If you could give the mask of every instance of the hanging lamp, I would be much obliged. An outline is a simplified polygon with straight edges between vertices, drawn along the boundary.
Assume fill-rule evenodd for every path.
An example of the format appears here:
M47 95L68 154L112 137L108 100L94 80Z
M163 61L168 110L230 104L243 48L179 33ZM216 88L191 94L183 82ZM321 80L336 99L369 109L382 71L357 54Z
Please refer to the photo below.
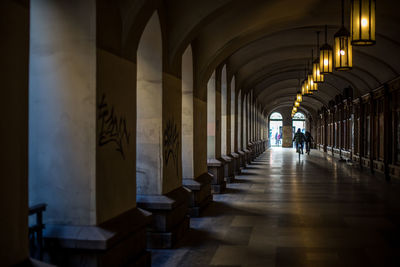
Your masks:
M320 65L320 59L317 52L317 57L313 62L313 79L315 83L323 83L324 81L324 76L325 75L321 74ZM319 42L319 36L320 32L318 30L317 32L317 49L321 48L320 47Z
M311 92L314 92L318 90L318 84L314 82L312 70L311 71L307 76L308 81L309 89ZM312 57L311 64L313 61L313 49L312 52Z
M302 101L302 94L299 90L296 95L296 98L297 102L301 103Z
M376 0L352 0L351 3L351 26L350 26L352 41L351 40L352 45L357 46L368 46L376 44L375 33L375 18Z
M334 35L335 59L334 63L335 65L335 70L340 71L350 70L352 67L352 49L350 32L344 27L344 0L342 0L342 23L341 27L338 32Z
M331 46L327 43L327 25L325 25L325 43L320 49L320 63L321 73L324 74L329 74L333 72L333 50Z
M303 95L308 96L312 95L313 93L310 89L309 82L307 74L308 65L308 61L307 63L307 67L305 69L305 78L302 84L302 92L304 92Z

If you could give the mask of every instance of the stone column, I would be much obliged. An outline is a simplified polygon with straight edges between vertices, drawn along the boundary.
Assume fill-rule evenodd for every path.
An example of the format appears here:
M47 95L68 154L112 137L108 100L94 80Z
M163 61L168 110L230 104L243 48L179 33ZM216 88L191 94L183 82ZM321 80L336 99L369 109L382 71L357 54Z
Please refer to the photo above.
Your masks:
M282 125L282 147L290 148L293 147L292 138L293 138L292 129L292 119L290 115L289 110L286 111L288 112L282 113L281 113L283 118Z
M149 255L145 249L146 245L145 228L149 220L149 214L136 208L135 150L136 124L136 63L130 61L96 46L96 14L95 0L80 2L39 0L31 2L31 31L29 83L30 96L29 103L29 178L29 204L47 203L47 210L44 214L45 233L52 261L56 264L76 266L80 261L92 266L108 265L149 264Z
M243 143L244 135L244 129L243 131L244 123L244 95L241 90L240 90L236 98L237 100L238 112L237 110L238 117L237 132L237 136L238 140L237 145L238 150L237 151L239 155L240 159L240 172L246 165L246 161Z
M230 122L231 90L231 84L228 80L227 73L227 68L225 64L222 69L221 78L221 140L221 158L224 163L224 175L226 182L231 183L234 181L234 158L231 157L231 137Z
M6 0L0 2L0 33L3 37L0 43L0 47L3 52L0 64L0 69L2 84L2 103L0 110L3 115L0 120L2 147L0 164L1 168L0 192L2 207L2 218L0 222L1 247L0 252L1 263L5 266L12 266L24 263L28 265L29 252L28 245L28 138L28 99L29 93L28 89L29 57L29 1L16 1Z
M389 88L385 85L384 92L384 146L384 172L385 178L386 180L390 180L390 171L389 164L391 164L392 160L392 150L394 150L394 143L391 137L392 127L391 123L392 121L391 115L392 115L390 108L390 95Z
M214 71L208 82L207 87L207 122L208 120L207 127L208 131L207 136L208 141L207 142L207 158L208 171L212 174L213 178L211 187L213 193L220 193L224 191L226 187L226 183L224 179L224 163L221 159L221 131L220 127L221 115L221 86L220 79L221 69L219 68L215 71Z
M360 158L359 159L359 163L361 168L363 167L363 163L362 165L363 159L361 158L365 157L365 147L364 142L365 131L364 127L365 119L365 106L363 102L363 100L360 96L359 101L359 143L358 141L359 149L359 154Z
M238 107L237 102L236 83L235 76L233 76L230 85L229 90L230 88L230 132L231 130L230 138L231 142L230 143L230 155L233 160L233 163L234 175L238 175L240 172L240 158L238 152L238 142L237 127L238 121L237 116L238 118L237 111Z
M195 140L195 134L197 134L208 125L204 125L194 128L195 123L204 122L203 116L201 111L195 112L193 111L198 110L197 102L202 103L194 94L194 87L193 58L192 47L190 44L182 56L182 63L181 67L182 71L182 169L183 185L190 190L189 214L194 217L200 216L201 211L212 201L211 186L211 177L208 173L207 166L199 172L196 171L196 162L206 162L206 158L201 158L202 154L193 153L196 149L196 144L199 143L204 147L206 139L199 138Z
M370 170L373 174L374 172L374 153L375 147L374 143L375 139L375 129L374 131L375 123L375 103L373 95L373 93L370 93L369 97L370 109L370 126L369 124L370 130L369 128L370 134L370 138L369 142L370 146L370 152L369 156L370 164Z

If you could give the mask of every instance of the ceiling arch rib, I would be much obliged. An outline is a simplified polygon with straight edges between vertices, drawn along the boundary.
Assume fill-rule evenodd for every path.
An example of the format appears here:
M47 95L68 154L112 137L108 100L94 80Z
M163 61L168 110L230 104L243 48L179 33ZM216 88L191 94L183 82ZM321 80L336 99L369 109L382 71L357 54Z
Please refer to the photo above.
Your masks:
M267 71L274 72L279 71L289 65L297 63L299 66L303 62L304 67L307 61L311 62L310 57L297 59L291 54L287 55L283 54L285 50L276 50L276 52L269 52L256 60L246 62L246 64L233 71L240 73L240 77L246 76L249 74L256 72L260 69ZM370 87L375 88L395 75L392 68L383 61L375 58L367 54L363 54L355 53L354 61L358 62L350 72L360 71L357 76L367 81ZM379 68L381 71L372 73L368 65L375 64L375 68Z
M256 94L261 90L267 89L270 85L283 80L292 79L298 79L299 75L302 70L298 69L296 70L292 70L287 72L283 72L265 76L257 77L255 81L250 81L251 83L246 85L241 87L248 90L251 88L255 90ZM352 88L357 88L357 86L346 78L338 75L337 79L330 80L327 74L327 79L332 86L336 89L336 94L340 94L343 88L350 86L354 87ZM323 90L323 85L320 89Z
M262 99L266 103L274 101L275 99L285 95L291 96L293 100L293 102L296 96L296 88L288 88L283 87L278 89L276 88L272 88L269 90L263 90L261 94L257 95L257 98ZM316 92L312 97L310 96L304 96L303 99L304 101L310 98L314 98L321 102L323 105L327 105L328 103L335 95L324 93L326 92Z

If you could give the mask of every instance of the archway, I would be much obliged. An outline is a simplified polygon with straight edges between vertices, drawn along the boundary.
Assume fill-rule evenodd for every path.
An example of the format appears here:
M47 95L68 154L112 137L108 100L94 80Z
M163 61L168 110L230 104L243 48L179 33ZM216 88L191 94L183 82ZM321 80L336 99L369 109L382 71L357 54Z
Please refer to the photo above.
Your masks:
M295 131L296 133L299 128L303 134L305 133L306 129L306 117L303 113L299 112L298 112L293 116L292 121L293 136L294 135Z
M269 135L270 145L273 147L281 147L282 145L282 134L283 118L281 114L277 112L275 112L270 115L269 122Z

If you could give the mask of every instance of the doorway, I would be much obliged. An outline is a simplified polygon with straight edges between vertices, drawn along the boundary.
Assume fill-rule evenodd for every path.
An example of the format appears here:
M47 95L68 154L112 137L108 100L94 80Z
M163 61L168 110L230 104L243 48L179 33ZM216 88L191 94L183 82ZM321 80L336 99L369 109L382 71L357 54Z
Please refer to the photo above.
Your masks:
M281 147L282 145L282 131L283 119L281 114L277 112L275 112L270 115L269 122L269 134L270 146L273 147Z

